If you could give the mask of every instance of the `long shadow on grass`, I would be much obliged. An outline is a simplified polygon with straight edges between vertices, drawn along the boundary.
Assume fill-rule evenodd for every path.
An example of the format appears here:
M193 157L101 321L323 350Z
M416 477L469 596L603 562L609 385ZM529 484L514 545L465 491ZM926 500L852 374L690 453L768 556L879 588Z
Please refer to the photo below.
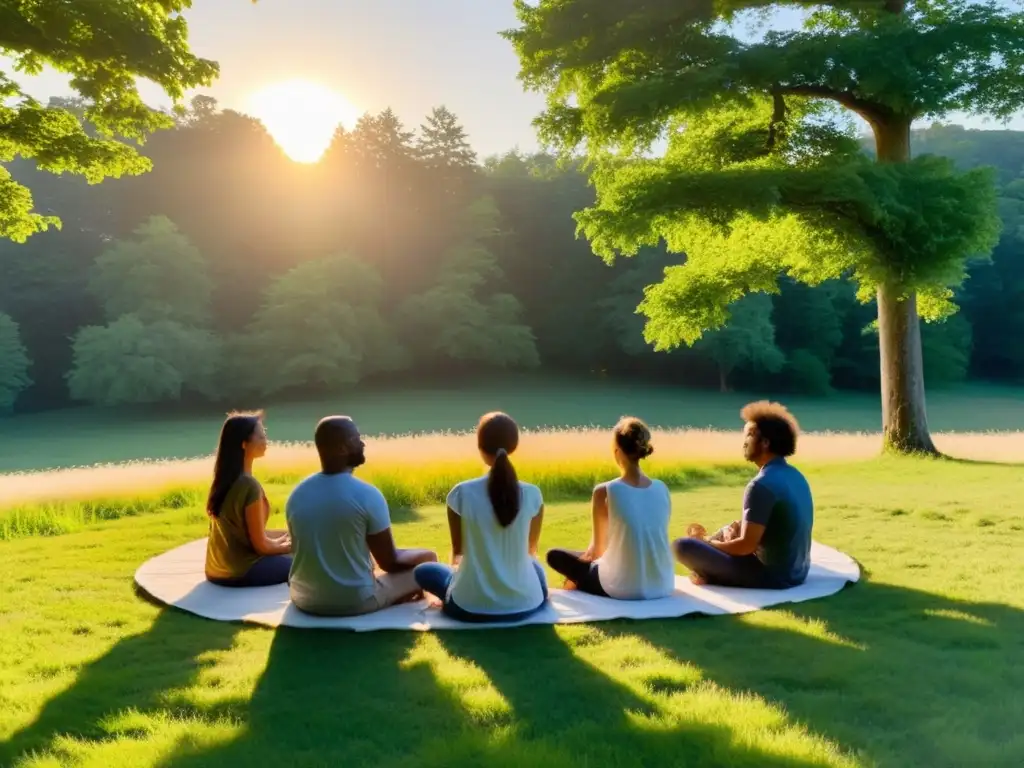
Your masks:
M207 718L225 717L243 722L245 728L236 738L212 748L183 743L160 765L177 768L199 768L207 766L255 766L269 764L293 766L349 766L408 765L405 759L422 740L441 737L458 723L456 702L438 685L427 667L406 662L419 636L413 632L378 632L363 634L325 630L301 630L284 627L276 631L266 667L250 700L225 702L223 712L207 711Z
M515 630L446 632L425 635L409 632L350 633L281 629L275 637L266 668L250 701L228 703L222 713L206 712L207 717L235 717L245 726L233 740L213 747L184 743L161 764L163 768L205 768L209 766L281 764L291 766L403 766L504 765L508 766L599 765L721 765L766 768L809 768L818 764L771 755L735 742L729 728L694 722L683 729L650 731L636 725L630 714L650 714L650 704L575 657L551 627ZM509 707L480 705L481 680L467 680L462 660L478 667Z
M674 659L696 665L707 678L736 691L749 691L784 706L791 716L873 764L899 766L1024 765L1024 737L1020 733L1024 679L1024 612L1005 605L954 601L931 593L865 582L826 600L783 607L750 623L737 618L713 617L652 622L618 622L604 626L605 634L643 638Z
M806 768L823 764L771 753L742 742L730 727L696 719L666 727L664 721L657 721L659 711L652 699L643 697L576 656L553 626L542 626L507 632L439 632L438 637L450 655L465 659L480 667L510 704L516 726L514 743L548 758L537 761L509 760L509 764L577 765L754 766L761 768ZM464 764L481 764L480 760L467 759Z
M169 610L161 612L147 631L120 640L98 659L85 665L69 688L49 701L34 722L0 745L0 765L11 765L27 752L48 750L57 736L69 736L86 740L105 740L115 735L107 718L128 710L151 711L165 708L164 695L193 681L203 665L200 658L204 653L229 649L239 629L237 625L197 620L180 612Z

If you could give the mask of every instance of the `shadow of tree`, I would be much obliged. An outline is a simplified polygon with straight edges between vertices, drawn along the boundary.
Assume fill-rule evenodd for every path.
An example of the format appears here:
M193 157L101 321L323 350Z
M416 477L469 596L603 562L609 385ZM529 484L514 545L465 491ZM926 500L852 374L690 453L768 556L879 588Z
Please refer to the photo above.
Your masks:
M757 766L761 768L805 768L824 763L770 753L736 738L736 733L730 727L693 718L682 722L664 719L655 701L614 680L575 654L553 626L538 626L507 632L442 632L437 636L450 654L478 665L509 702L517 724L517 743L551 756L545 765L614 765Z
M1013 460L1002 461L987 459L973 459L944 454L940 454L935 460L955 465L979 467L1006 468L1024 468L1024 462Z
M428 669L404 664L418 636L412 632L380 632L364 634L331 631L301 630L284 627L277 630L262 677L249 701L225 703L225 712L208 711L209 718L227 715L241 718L247 728L236 738L211 749L183 743L163 762L163 766L188 767L266 764L267 755L286 751L288 766L382 765L402 756L410 739L426 738L450 729L451 711L457 706L436 685Z
M599 765L757 766L761 768L808 768L822 764L768 754L738 742L727 727L696 722L674 729L645 729L643 720L656 714L649 703L577 658L551 626L515 630L448 632L425 635L408 632L379 632L359 635L280 629L275 637L265 671L243 715L246 728L236 739L212 748L183 743L161 764L163 768L200 768L230 765L259 765L270 754L286 754L289 766ZM508 704L508 711L471 712L462 689L441 679L449 670L432 666L458 667L468 663L480 669ZM439 646L444 653L433 653L430 662L416 661L418 644Z
M1019 726L1024 710L1020 691L1024 686L1024 611L1005 605L951 600L932 593L863 581L829 599L781 607L761 614L755 622L725 617L702 617L672 621L611 623L602 628L608 637L640 637L677 662L694 664L708 678L732 690L750 692L783 705L791 716L873 764L899 766L1024 765L1024 739Z
M131 710L154 710L166 705L165 696L195 679L205 664L201 656L210 652L230 649L240 626L206 621L173 610L160 613L150 627L142 633L121 639L100 658L85 665L71 686L48 702L33 723L15 734L0 746L0 765L13 765L17 759L29 752L48 749L58 736L69 736L87 740L105 740L113 736L108 718L120 712Z
M267 663L251 697L225 700L188 712L210 723L241 723L229 741L211 745L183 739L161 764L169 768L261 764L286 757L289 766L527 765L616 765L757 766L761 768L811 768L829 760L788 756L739 736L728 724L697 712L665 714L664 698L686 693L701 676L734 694L750 693L785 709L788 724L800 724L868 765L1019 765L1024 762L1023 701L1018 693L1024 686L1024 612L1005 605L957 601L939 595L865 581L831 598L758 613L747 619L725 617L599 624L592 628L535 627L494 631L344 633L283 628L274 634ZM99 741L117 735L107 717L128 711L169 711L180 705L172 696L197 678L207 652L231 649L238 633L267 631L202 620L170 609L160 614L148 631L119 641L101 658L85 666L71 687L48 703L35 721L0 746L0 764L8 766L31 751L51 749L58 734ZM612 679L599 667L607 657L576 653L585 642L635 638L651 646L672 663L663 676L649 676L638 686ZM451 667L475 668L501 706L475 707L466 679L449 680Z

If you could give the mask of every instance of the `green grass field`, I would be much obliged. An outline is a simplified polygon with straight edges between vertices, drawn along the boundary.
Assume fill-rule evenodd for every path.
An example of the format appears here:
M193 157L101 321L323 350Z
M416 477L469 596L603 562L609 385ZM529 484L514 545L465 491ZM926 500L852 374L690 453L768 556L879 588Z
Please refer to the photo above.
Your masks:
M513 376L498 383L481 383L467 388L357 391L319 402L268 405L268 425L272 440L309 441L318 418L338 411L353 416L368 435L399 434L472 429L481 414L494 409L507 410L526 428L610 426L624 413L639 415L655 427L737 429L738 410L746 401L774 393L729 394L616 383L606 381ZM21 416L0 421L0 473L130 461L142 458L164 459L206 456L214 449L224 409L211 408L184 416L153 408L112 410L80 409ZM930 392L928 402L930 423L936 431L1024 430L1024 391L987 386ZM880 428L880 407L877 393L819 399L783 397L808 431L877 432Z
M429 634L275 631L212 622L151 605L133 593L131 574L144 559L205 534L204 515L186 496L132 517L93 523L61 536L30 535L0 543L0 623L0 765L7 766L403 766L756 766L760 768L823 766L1018 766L1024 763L1024 562L1023 473L1020 466L942 461L879 459L846 465L807 465L818 504L816 538L856 557L864 569L864 581L828 599L740 616ZM690 486L674 495L673 534L695 519L711 525L735 517L747 470L690 475ZM590 529L586 503L569 501L550 505L541 546L584 545ZM395 514L398 543L448 548L443 510L428 506ZM277 509L290 486L280 477L267 488Z

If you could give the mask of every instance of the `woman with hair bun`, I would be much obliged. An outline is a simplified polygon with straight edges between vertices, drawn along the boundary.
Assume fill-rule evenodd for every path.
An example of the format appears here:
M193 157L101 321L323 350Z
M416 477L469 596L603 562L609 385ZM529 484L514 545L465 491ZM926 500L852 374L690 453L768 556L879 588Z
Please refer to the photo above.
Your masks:
M671 496L666 485L645 475L640 466L641 461L653 453L650 430L644 422L634 417L623 417L613 430L613 454L621 472L620 477L597 486L592 497L593 531L591 543L586 552L552 549L547 554L547 562L552 569L567 577L566 587L597 595L626 600L658 599L673 594L675 580L673 556L668 531L671 508Z
M444 614L454 619L469 622L515 622L524 619L542 607L549 593L543 568L535 559L542 524L544 507L541 492L536 486L519 481L510 457L519 444L519 428L508 414L493 412L483 416L477 427L477 444L482 459L489 469L486 475L457 484L448 495L447 508L452 547L452 566L436 563L425 563L415 567L414 576L419 587L440 600Z

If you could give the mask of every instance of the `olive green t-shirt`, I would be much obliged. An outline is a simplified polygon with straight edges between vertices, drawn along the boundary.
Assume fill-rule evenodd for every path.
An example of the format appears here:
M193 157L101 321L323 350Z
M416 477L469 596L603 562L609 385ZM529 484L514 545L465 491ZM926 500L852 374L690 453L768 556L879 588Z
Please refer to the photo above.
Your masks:
M245 508L263 498L263 489L253 476L242 474L228 492L217 516L211 517L205 569L207 577L223 579L239 578L245 575L260 557L253 547L247 530Z

